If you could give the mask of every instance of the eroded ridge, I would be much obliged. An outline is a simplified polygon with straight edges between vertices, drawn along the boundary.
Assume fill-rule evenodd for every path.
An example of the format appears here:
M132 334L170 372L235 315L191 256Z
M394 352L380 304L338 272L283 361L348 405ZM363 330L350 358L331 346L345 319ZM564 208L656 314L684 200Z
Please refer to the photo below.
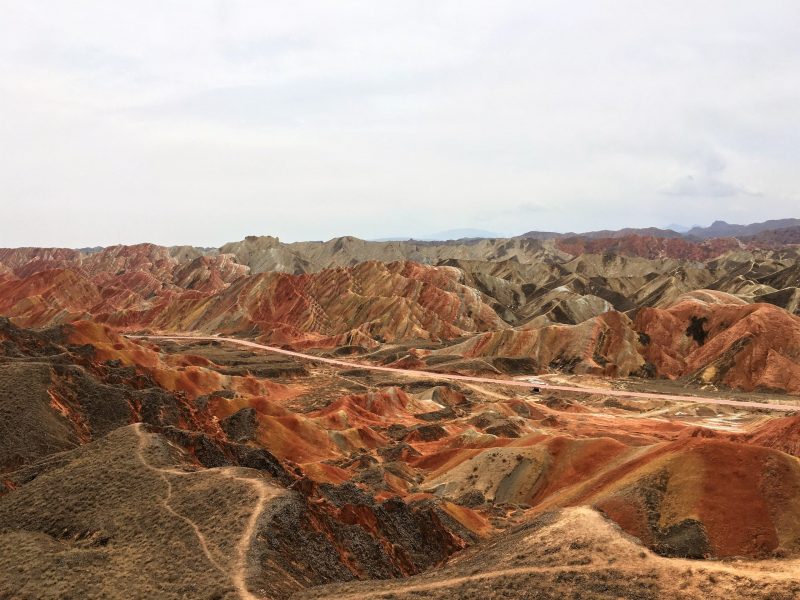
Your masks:
M241 469L234 467L227 467L194 471L183 471L171 468L155 467L143 456L148 443L147 435L142 424L138 423L135 428L139 441L137 448L138 459L148 469L156 473L166 484L166 494L161 501L162 506L170 513L192 528L202 552L211 565L223 576L230 579L231 583L241 598L248 600L259 600L248 588L247 581L249 550L257 529L259 520L268 501L281 493L280 488L273 487L262 480L239 475ZM173 488L168 476L179 477L189 477L199 474L213 473L221 477L244 483L254 489L256 501L248 517L243 530L236 543L236 554L228 565L222 565L214 556L207 540L198 525L188 517L179 513L170 505Z

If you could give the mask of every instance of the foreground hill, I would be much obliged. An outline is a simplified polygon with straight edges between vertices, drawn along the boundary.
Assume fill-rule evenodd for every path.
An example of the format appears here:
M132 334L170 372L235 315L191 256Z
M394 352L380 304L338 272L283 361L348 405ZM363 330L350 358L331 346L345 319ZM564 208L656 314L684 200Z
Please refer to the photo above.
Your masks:
M662 558L647 551L596 512L586 508L575 508L547 514L490 543L469 551L436 571L398 581L365 582L324 586L295 594L292 598L322 600L368 600L374 598L412 599L421 597L442 600L492 600L526 598L549 600L576 598L591 600L607 600L619 598L649 600L676 598L683 600L715 599L770 600L788 600L800 594L800 585L785 569L797 568L777 561L769 563L703 563Z
M736 589L746 598L790 598L799 591L792 574L800 557L800 467L797 414L774 419L758 411L658 401L627 402L601 395L519 394L519 389L313 366L285 356L260 355L210 342L152 344L124 338L108 326L84 320L42 331L24 330L3 319L0 323L0 538L12 552L0 553L0 596L41 598L208 597L224 598L351 597L519 597L532 584L546 597L578 596L589 598L719 597ZM747 556L748 563L701 562Z
M14 549L0 555L0 595L8 597L62 598L155 597L281 598L304 586L359 577L395 577L419 572L478 538L459 518L469 524L469 508L452 517L440 502L377 498L338 478L310 479L306 474L326 470L325 465L298 467L299 453L283 459L265 449L309 446L315 442L297 431L289 439L272 436L263 444L247 443L247 419L223 420L222 429L209 396L251 399L266 414L303 388L252 376L247 368L236 375L199 357L165 355L121 339L102 327L84 323L81 329L58 329L43 333L24 331L0 321L0 407L4 434L0 440L0 533L4 547ZM302 373L288 365L267 365L261 369Z

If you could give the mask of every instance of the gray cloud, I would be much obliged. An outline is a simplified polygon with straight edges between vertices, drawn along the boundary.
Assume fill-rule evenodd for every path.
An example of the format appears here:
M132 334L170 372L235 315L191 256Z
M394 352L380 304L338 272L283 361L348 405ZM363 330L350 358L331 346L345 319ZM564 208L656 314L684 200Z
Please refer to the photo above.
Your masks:
M704 175L688 175L674 182L665 192L667 195L695 197L722 198L736 196L742 194L755 196L759 196L759 193L746 190L744 188Z
M800 124L800 41L800 4L790 0L747 3L670 1L656 5L633 2L418 1L394 2L301 0L291 4L207 1L191 3L149 0L116 3L47 1L36 3L4 3L0 32L0 204L0 245L87 245L142 241L217 244L251 233L272 233L287 239L320 239L349 233L370 239L472 226L511 233L537 229L570 231L680 222L707 223L717 218L745 221L796 215Z
M675 196L681 196L693 198L729 198L737 196L763 196L760 192L750 190L742 186L724 181L724 172L727 164L718 156L710 156L705 159L702 170L679 178L663 191L666 195Z

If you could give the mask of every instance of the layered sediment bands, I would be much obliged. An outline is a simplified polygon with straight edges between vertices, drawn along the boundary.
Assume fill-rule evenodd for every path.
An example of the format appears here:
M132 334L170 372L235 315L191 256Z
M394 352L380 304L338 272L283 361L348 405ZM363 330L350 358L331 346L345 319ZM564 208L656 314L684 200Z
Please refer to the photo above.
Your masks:
M230 333L301 349L376 349L386 344L423 345L457 343L422 360L407 358L399 365L447 364L452 371L497 373L522 359L531 368L620 376L638 374L694 379L748 390L766 388L796 392L796 329L792 314L800 311L800 293L797 288L797 250L791 246L767 250L712 239L700 243L681 238L581 238L574 252L597 251L576 256L557 250L552 242L532 239L370 243L355 238L285 245L274 238L249 238L221 250L161 247L150 244L110 247L92 253L58 249L17 249L0 251L0 312L24 327L43 327L89 318L123 331ZM713 309L674 308L688 298L691 306L712 306L717 318L702 349L687 328L701 335ZM636 322L632 325L616 314L622 313ZM695 248L696 254L671 249ZM578 242L565 238L556 241L563 244ZM438 266L408 261L438 262Z
M664 555L697 558L708 556L768 556L776 552L796 552L800 547L800 503L796 501L800 486L800 459L769 449L740 445L725 441L694 439L660 448L607 474L605 490L591 499L592 503L620 525L624 529ZM610 477L615 477L617 481L609 486Z
M396 494L379 499L354 485L322 484L304 477L304 471L330 475L343 469L321 463L296 466L303 457L297 448L318 446L314 435L351 437L352 448L331 441L328 456L308 455L306 461L345 456L367 445L375 449L388 440L365 426L362 440L352 434L360 430L322 427L336 411L361 409L374 417L363 421L387 426L386 409L394 405L398 416L430 407L430 401L413 399L397 388L342 399L341 403L305 417L280 407L291 395L276 393L284 387L268 380L220 375L216 364L197 355L161 355L156 347L125 341L108 328L87 322L43 332L20 330L4 319L0 324L0 411L4 415L0 455L0 538L18 551L3 554L0 593L16 596L24 592L37 597L60 596L81 590L84 597L103 597L101 584L147 595L167 580L174 582L165 597L184 597L200 584L220 597L247 597L251 589L269 597L284 597L300 588L332 581L407 576L432 566L479 539L470 527L483 519L469 510L426 497L406 501ZM234 428L218 426L236 406L249 406L250 417ZM79 570L64 570L64 561L89 552L93 557ZM283 444L284 454L273 454L267 448ZM147 564L169 565L169 576L161 567L150 569ZM279 432L278 422L295 422ZM136 568L109 567L109 561Z
M800 315L800 288L795 287L762 294L755 297L753 301L772 304L778 306L795 315Z
M123 278L118 277L100 287L73 271L46 271L26 280L9 282L0 291L4 310L29 325L69 321L92 312L100 320L119 328L261 333L267 341L305 346L332 347L350 343L376 345L376 340L387 341L402 339L448 339L476 331L506 327L482 294L460 283L460 271L446 267L428 267L406 262L387 264L369 262L347 269L333 269L314 275L296 276L278 273L266 273L247 278L238 276L239 269L224 271L233 264L219 257L215 269L208 269L211 259L201 257L176 272L188 288L199 287L197 291L171 292L141 270ZM235 286L224 282L225 275L236 280Z
M386 262L405 260L429 264L436 264L445 260L485 260L496 262L515 258L524 263L533 263L554 258L563 258L567 256L555 249L550 241L517 238L507 239L481 239L438 242L371 242L348 236L323 242L302 242L285 245L291 250L306 258L318 270L337 266L342 267L361 262L375 260Z
M106 248L99 252L88 255L81 260L80 266L91 276L106 273L112 274L121 272L146 271L157 279L166 281L170 279L172 271L178 262L171 254L168 248L152 244L139 244L131 246L119 245Z
M740 247L738 241L732 238L713 239L700 242L693 242L685 239L657 237L634 235L620 237L606 238L594 238L578 237L558 239L555 244L558 249L571 255L611 253L650 259L681 259L703 261L715 258L726 252Z
M6 281L17 279L17 277L12 269L4 264L0 264L0 284Z
M349 236L337 238L324 242L301 242L286 244L271 236L248 236L245 240L224 245L219 252L235 254L240 262L249 266L254 273L276 271L296 274L314 272L337 267L348 267L361 262L378 261L387 263L407 260L428 264L434 264L448 260L483 260L498 261L517 259L524 263L533 263L547 258L567 256L554 248L552 243L533 239L469 240L438 242L406 241L376 242L363 240Z
M445 497L466 503L475 494L479 503L487 502L532 505L536 514L559 506L592 505L659 554L693 558L743 556L761 557L800 551L800 504L795 500L800 487L800 460L773 449L699 437L634 450L624 443L607 439L576 439L550 436L533 444L520 442L468 454L455 463L452 458L434 472L424 485Z
M63 265L80 261L83 255L80 251L71 249L61 248L44 248L28 247L26 248L0 248L0 262L12 270L16 270L24 267L29 264L43 263L48 264L59 264Z
M103 302L99 288L83 275L73 270L56 269L38 272L26 278L13 280L0 284L0 314L14 317L15 321L26 327L39 327L67 322L90 315L90 309Z
M776 272L763 275L759 278L759 282L769 285L777 289L794 288L800 287L800 265L795 263Z
M286 495L271 508L253 550L264 558L265 564L276 563L282 566L285 592L296 590L297 586L288 586L286 574L304 587L334 581L395 578L411 575L436 565L453 553L477 541L477 536L452 517L435 502L429 500L407 503L397 498L378 501L351 482L340 485L318 484L303 479L294 487L295 491ZM275 573L266 571L263 579L272 578L274 586Z
M708 292L681 300L668 309L645 308L638 312L634 327L647 337L642 353L647 361L655 366L659 374L669 377L692 376L705 383L717 383L750 391L757 388L783 390L796 393L800 390L800 318L770 304L746 304Z
M424 597L434 600L449 600L457 598L523 598L531 596L544 599L575 598L598 600L621 598L656 600L666 598L726 600L732 598L755 600L789 599L800 593L800 583L780 569L781 561L771 561L763 565L753 561L738 561L735 567L723 562L700 563L661 557L645 550L596 511L585 506L550 512L489 542L466 551L443 567L412 578L374 582L352 582L313 588L297 594L295 599L334 600L358 600L364 598L390 598L408 600Z
M189 262L179 265L173 273L172 277L174 284L185 290L198 290L204 292L216 292L224 289L232 282L250 273L250 268L235 261L235 256L228 254L222 254L214 256L200 256Z
M633 321L621 313L610 311L576 325L530 324L523 327L481 334L455 345L433 351L431 356L496 357L524 357L531 360L533 369L556 369L570 372L622 376L635 374L673 378L690 378L702 384L715 384L743 390L777 390L798 394L800 382L800 318L780 308L766 303L750 303L734 295L712 290L700 290L679 296L664 308L643 308L637 311Z
M0 252L0 331L0 543L0 597L213 597L217 598L360 597L375 595L488 598L493 590L512 598L534 589L544 597L717 597L788 598L795 596L800 542L800 431L797 414L775 419L766 411L723 401L604 394L603 389L644 387L640 381L611 382L605 377L660 376L682 380L650 382L646 386L677 394L685 386L758 390L799 392L796 248L761 249L714 240L701 244L677 238L667 243L622 236L613 243L563 240L579 257L560 250L552 240L472 240L450 243L378 243L346 238L317 243L283 244L276 239L251 238L222 250L141 244L83 252L31 248ZM352 367L257 351L213 339L159 338L158 344L122 333L148 331L229 334L351 359ZM367 362L437 371L542 377L574 391L519 386L363 368ZM683 557L750 557L749 568L726 561L687 562Z
M164 361L157 350L133 342L119 335L110 327L89 321L80 321L65 327L63 334L66 342L77 345L90 345L93 349L95 361L108 361L135 368L159 386L193 400L201 396L221 391L241 392L253 395L281 398L291 395L291 391L282 384L253 376L249 374L235 375L224 374L211 362L201 358L185 357L176 364Z
M467 357L521 356L530 357L536 369L552 368L578 373L588 373L615 376L625 376L637 371L644 365L644 360L637 351L639 340L628 317L615 311L610 311L577 325L548 325L538 329L510 330L482 334L460 344L436 351L432 354L455 354Z
M315 275L294 276L271 273L254 277L238 294L237 302L246 312L248 321L253 322L264 335L264 339L302 346L309 345L328 347L360 343L374 346L376 341L392 341L406 339L450 339L472 331L501 328L506 326L478 292L458 282L460 274L456 269L442 267L434 268L407 262L385 264L369 261L348 269L331 269Z
M490 556L510 538L564 521L545 549L516 547L502 568L545 569L578 569L582 577L600 577L612 560L662 561L667 557L780 557L789 562L800 556L800 467L797 416L771 420L765 414L732 408L644 400L629 402L601 395L542 393L474 382L417 380L391 373L308 364L292 369L292 357L253 353L214 341L152 343L125 338L107 325L82 321L42 331L23 330L0 320L0 410L4 435L0 437L0 540L15 551L0 554L0 595L41 597L75 595L103 597L120 588L128 595L193 596L208 592L223 598L286 598L319 585L374 580L371 585L389 586L472 564L467 577L496 577L469 556ZM601 333L589 338L590 354L622 355L600 334L634 327L624 314L601 314ZM554 589L585 589L560 577ZM614 535L590 543L599 530ZM690 334L702 339L704 331L695 325ZM761 597L780 588L770 582Z
M800 414L781 418L770 419L746 435L741 438L754 444L775 449L800 458Z
M57 328L43 333L18 329L3 318L0 323L0 399L4 437L3 452L0 456L0 469L19 465L99 438L120 427L137 420L160 426L171 425L213 431L218 429L211 419L199 413L190 401L200 390L192 374L161 363L156 353L123 341L114 334L85 321L81 331ZM212 389L226 380L214 373ZM105 338L108 350L101 349ZM98 346L89 345L88 340L94 341Z
M23 591L39 598L76 594L86 597L104 597L104 589L124 589L126 594L177 598L210 593L221 598L252 597L251 589L260 596L283 598L303 587L336 581L411 575L436 564L478 538L433 501L409 504L398 498L379 502L351 484L342 486L318 485L306 480L287 491L288 475L272 474L256 461L252 467L231 466L226 460L207 469L196 464L191 453L177 448L160 434L136 425L121 427L105 438L59 455L58 460L39 465L32 480L17 479L24 471L6 475L16 488L0 498L0 539L17 550L2 554L0 592L14 596ZM80 560L81 569L64 569ZM186 439L173 435L171 439L186 443Z
M276 238L271 236L248 236L243 241L224 244L219 252L234 255L240 263L246 266L255 274L273 271L294 274L301 274L314 270L310 262L288 248Z

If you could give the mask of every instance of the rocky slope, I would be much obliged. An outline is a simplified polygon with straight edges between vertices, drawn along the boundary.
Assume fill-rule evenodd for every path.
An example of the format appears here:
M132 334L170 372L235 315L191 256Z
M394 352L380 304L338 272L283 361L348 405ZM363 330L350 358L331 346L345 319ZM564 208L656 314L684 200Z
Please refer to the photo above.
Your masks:
M599 232L592 236L446 242L368 242L354 238L292 244L257 236L216 249L141 244L83 251L31 248L0 250L0 542L0 598L368 598L372 597L519 598L533 590L543 598L794 598L800 550L800 416L738 406L613 396L596 391L618 387L693 388L795 403L800 392L800 253L780 231L753 238L695 240L652 232ZM146 331L221 333L353 360L338 367L206 341L147 341L122 334ZM441 378L440 372L534 375L576 387L571 393ZM427 376L364 369L363 362L427 370Z
M793 393L800 393L800 318L770 304L747 304L727 295L708 291L694 293L677 300L673 305L665 309L645 308L638 312L634 326L643 336L643 355L649 363L654 365L658 374L674 378L685 376L692 377L703 383L713 383L746 390L757 388L783 390Z
M734 585L722 563L687 563L684 559L750 557L747 569L738 564L738 586L749 586L752 598L792 597L790 572L800 554L800 467L797 416L772 419L758 411L656 401L627 403L601 395L521 394L503 386L465 384L300 364L290 357L254 354L215 342L153 344L124 338L108 326L82 321L44 331L21 330L6 320L0 322L0 539L15 551L0 554L0 594L11 597L170 597L269 598L428 593L450 598L493 592L511 598L532 580L555 598L568 592L599 598L666 593L683 570L711 569L718 581ZM653 576L614 571L644 561ZM708 575L690 577L692 595L708 586Z
M756 563L739 561L735 566L712 562L699 565L695 562L663 558L653 554L589 508L573 508L547 514L491 542L464 553L441 569L402 580L327 585L297 593L293 598L315 600L351 600L379 598L410 599L422 597L439 600L497 600L535 597L544 600L578 598L590 600L678 598L682 600L717 599L770 600L775 599L788 600L800 593L800 586L794 578L786 575L786 568L793 568L778 561Z
M249 598L255 595L280 598L302 587L331 581L405 576L431 566L476 540L467 509L450 512L440 501L374 497L353 485L308 476L326 468L297 465L308 458L287 448L314 444L307 431L287 432L288 439L273 431L264 443L248 443L246 419L225 419L224 399L253 404L264 414L300 389L251 375L247 368L235 376L199 356L167 355L119 338L106 328L88 323L44 332L23 331L4 321L0 323L0 405L3 433L0 451L0 533L4 546L16 548L0 557L0 595L12 597L126 597L135 596Z
M20 249L0 252L0 313L24 327L45 327L89 318L125 331L191 331L252 336L268 343L304 348L375 349L388 343L441 345L419 366L448 354L466 360L491 358L492 369L497 358L526 359L531 369L625 376L632 374L679 378L744 389L796 390L797 315L800 310L797 252L791 245L776 249L746 249L738 242L715 240L701 242L623 236L612 238L540 240L471 240L466 243L370 242L348 237L321 243L281 244L276 238L250 238L211 254L187 247L165 248L149 244L113 247L90 253L53 249ZM714 320L702 350L686 333L693 322ZM458 370L487 367L463 361Z

